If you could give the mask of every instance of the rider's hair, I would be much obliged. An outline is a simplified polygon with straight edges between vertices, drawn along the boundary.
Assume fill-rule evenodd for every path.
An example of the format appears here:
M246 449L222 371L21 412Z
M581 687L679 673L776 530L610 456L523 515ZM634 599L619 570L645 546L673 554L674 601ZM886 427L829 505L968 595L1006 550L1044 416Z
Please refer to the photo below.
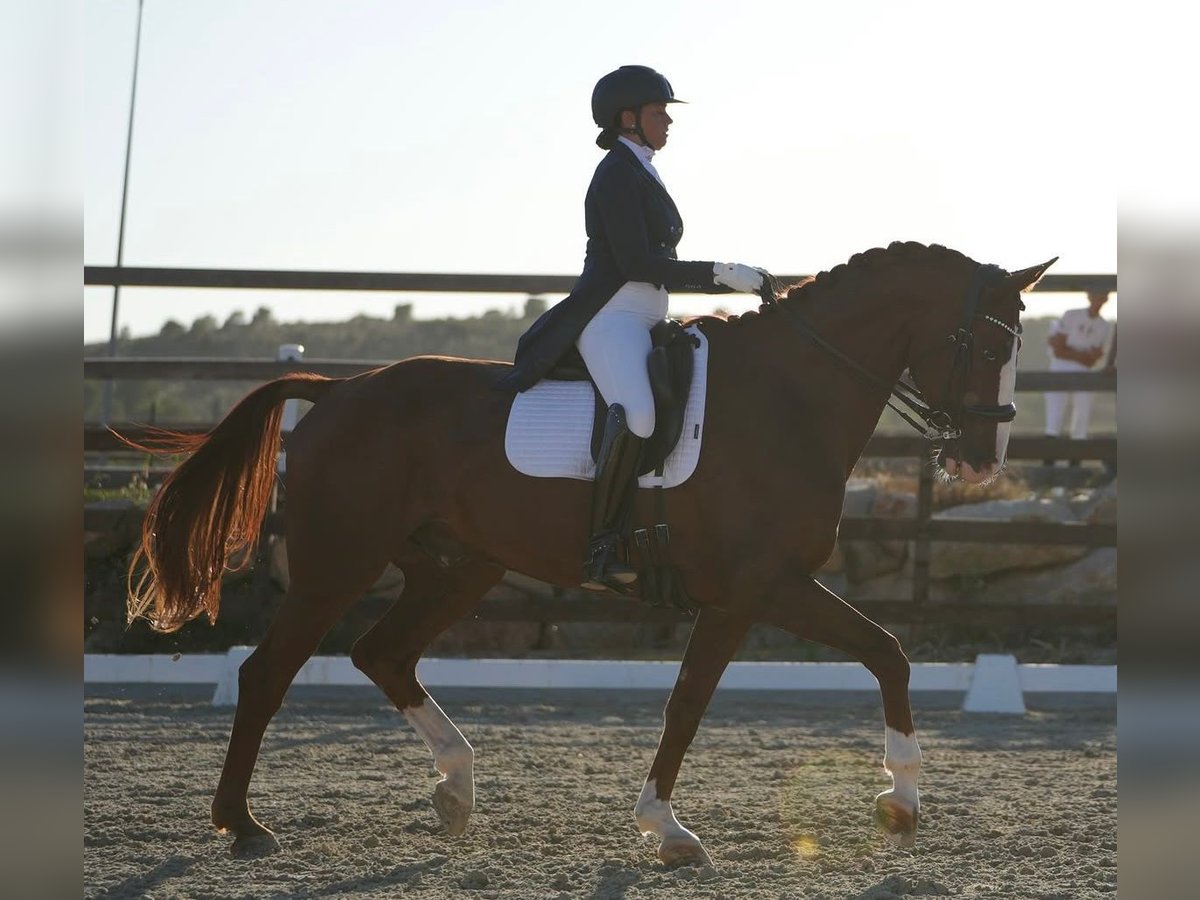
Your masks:
M614 127L607 127L602 130L596 138L596 144L601 148L605 150L610 150L616 145L619 135L618 130Z

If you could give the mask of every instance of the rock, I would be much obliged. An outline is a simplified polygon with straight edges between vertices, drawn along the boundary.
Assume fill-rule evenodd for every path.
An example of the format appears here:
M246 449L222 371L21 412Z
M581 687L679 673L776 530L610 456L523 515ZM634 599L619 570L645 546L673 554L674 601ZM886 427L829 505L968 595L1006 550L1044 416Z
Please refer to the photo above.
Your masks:
M902 570L885 574L857 583L848 584L841 597L852 604L862 601L911 601L913 593L913 574L911 560ZM930 581L928 598L931 603L946 602L956 602L963 599L957 586L944 582Z
M861 583L881 575L898 571L903 567L908 557L908 541L847 541L843 548L846 575L851 583Z
M1090 524L1117 524L1117 482L1113 481L1097 491L1089 507L1082 515L1083 520Z
M879 491L869 513L875 517L888 518L908 518L915 517L917 508L917 497L910 493L899 493L888 491Z
M1014 569L1039 568L1073 562L1087 555L1087 548L1069 546L965 542L961 543L934 542L931 547L930 576L936 580L961 576L983 576ZM953 507L934 514L936 519L956 519L1069 523L1078 521L1065 501L1055 498L1045 499L999 500Z
M872 482L862 479L852 478L847 483L845 491L843 507L843 515L850 516L866 516L870 514L875 503L877 488Z
M1022 603L1033 605L1115 605L1117 601L1117 547L1098 548L1069 565L1038 572L1011 572L993 577L972 599L983 604L999 604Z
M850 582L862 582L902 568L909 556L909 542L902 540L887 541L855 541L839 542L844 561L844 569ZM917 501L914 495L880 490L869 484L847 492L842 514L880 518L902 518L915 516Z

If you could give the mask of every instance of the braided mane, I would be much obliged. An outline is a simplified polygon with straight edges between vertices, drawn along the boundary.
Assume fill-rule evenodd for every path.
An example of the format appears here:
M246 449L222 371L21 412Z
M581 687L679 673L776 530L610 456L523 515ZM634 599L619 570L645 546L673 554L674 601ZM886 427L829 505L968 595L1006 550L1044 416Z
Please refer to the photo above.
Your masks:
M831 269L790 284L781 285L775 292L777 300L791 300L804 298L824 289L834 287L846 274L892 264L898 260L934 257L947 260L975 262L961 252L936 244L926 245L913 241L906 242L896 241L884 248L878 247L855 254L846 262ZM727 321L732 322L762 315L771 315L779 306L762 305L755 311L749 311L739 316L730 316Z

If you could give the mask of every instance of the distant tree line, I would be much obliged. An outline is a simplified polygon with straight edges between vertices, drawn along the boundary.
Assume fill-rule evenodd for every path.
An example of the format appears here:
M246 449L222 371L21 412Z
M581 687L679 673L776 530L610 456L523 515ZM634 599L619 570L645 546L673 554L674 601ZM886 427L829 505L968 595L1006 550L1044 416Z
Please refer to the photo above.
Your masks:
M275 358L280 344L301 343L308 358L398 360L424 354L440 354L511 361L519 337L548 305L544 299L530 296L519 316L493 309L475 317L460 319L414 319L411 304L397 304L391 320L361 315L344 322L277 322L268 308L260 307L248 320L245 312L235 311L221 324L211 315L201 316L188 325L172 319L165 323L157 335L134 338L124 331L117 342L119 357L182 357ZM114 390L113 421L201 422L217 420L254 385L246 382L180 381L118 381ZM101 414L103 382L92 380L84 381L84 420L97 421ZM106 356L106 342L84 345L84 356Z

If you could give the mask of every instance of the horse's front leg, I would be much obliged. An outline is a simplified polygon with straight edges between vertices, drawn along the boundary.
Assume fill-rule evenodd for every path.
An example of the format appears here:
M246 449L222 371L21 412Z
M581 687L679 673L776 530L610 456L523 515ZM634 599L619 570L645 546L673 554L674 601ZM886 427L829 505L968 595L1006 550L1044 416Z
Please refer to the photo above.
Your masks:
M915 841L920 808L917 784L921 759L911 712L908 689L910 665L896 638L811 578L806 576L791 580L770 595L760 611L762 620L782 628L803 639L817 642L842 651L859 660L878 680L882 697L886 730L884 768L892 776L893 786L876 797L876 821L895 844L902 847L912 846Z
M637 826L644 836L654 835L659 839L658 856L668 866L695 864L708 865L712 862L697 836L679 823L672 810L670 799L682 761L724 670L749 629L749 621L709 609L703 609L697 614L676 683L665 709L664 728L656 754L635 809Z

